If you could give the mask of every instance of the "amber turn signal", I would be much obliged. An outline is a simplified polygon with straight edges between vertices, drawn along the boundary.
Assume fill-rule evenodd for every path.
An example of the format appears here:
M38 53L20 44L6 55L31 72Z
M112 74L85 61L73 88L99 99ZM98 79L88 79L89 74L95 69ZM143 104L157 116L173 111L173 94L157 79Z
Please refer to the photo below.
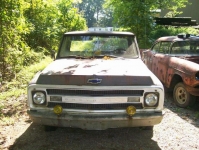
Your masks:
M133 116L136 112L136 108L133 106L128 106L126 110L126 111L129 116Z
M53 111L55 114L60 115L61 114L63 109L60 105L56 105L55 107L54 105Z

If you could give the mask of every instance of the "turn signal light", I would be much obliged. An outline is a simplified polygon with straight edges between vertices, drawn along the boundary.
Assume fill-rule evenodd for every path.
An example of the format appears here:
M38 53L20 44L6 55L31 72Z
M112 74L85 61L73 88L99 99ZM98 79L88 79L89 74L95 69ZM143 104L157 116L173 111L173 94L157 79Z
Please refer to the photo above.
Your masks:
M55 114L60 115L62 113L63 109L60 105L56 105L55 107L54 105L53 111Z
M133 116L136 112L136 108L133 106L128 106L126 110L126 111L129 116Z

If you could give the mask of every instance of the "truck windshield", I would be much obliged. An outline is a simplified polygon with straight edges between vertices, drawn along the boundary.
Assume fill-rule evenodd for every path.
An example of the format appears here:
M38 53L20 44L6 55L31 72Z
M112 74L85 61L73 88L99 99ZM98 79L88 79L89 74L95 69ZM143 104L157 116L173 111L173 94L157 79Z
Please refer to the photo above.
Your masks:
M120 35L116 36L116 35L113 36L107 35L65 35L62 41L58 55L59 58L74 58L72 57L81 58L89 58L93 57L97 58L101 58L104 56L116 57L133 58L137 58L138 56L138 51L136 43L134 36L126 36Z

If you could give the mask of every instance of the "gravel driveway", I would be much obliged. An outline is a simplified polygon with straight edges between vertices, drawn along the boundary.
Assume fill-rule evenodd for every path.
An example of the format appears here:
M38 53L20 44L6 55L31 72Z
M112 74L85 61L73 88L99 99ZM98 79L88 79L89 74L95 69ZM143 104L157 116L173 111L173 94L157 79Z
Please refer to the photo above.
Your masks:
M172 100L171 95L167 93L166 95L164 113L164 117L161 123L155 126L153 130L144 130L140 128L128 128L110 129L102 131L89 131L80 129L68 128L59 128L55 131L49 132L45 132L42 126L31 123L26 113L21 114L21 117L13 124L8 126L4 125L0 125L0 149L21 150L161 150L159 149L168 150L194 150L199 149L199 102L191 108L185 109L180 108L175 106Z

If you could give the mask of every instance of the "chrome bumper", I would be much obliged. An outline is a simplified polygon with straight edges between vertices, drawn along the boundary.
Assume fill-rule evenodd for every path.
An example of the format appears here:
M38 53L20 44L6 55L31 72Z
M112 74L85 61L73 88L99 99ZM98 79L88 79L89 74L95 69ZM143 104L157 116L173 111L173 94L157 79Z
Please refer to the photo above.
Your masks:
M52 126L65 127L70 127L81 128L87 130L104 130L109 128L130 127L151 126L155 125L160 123L163 117L163 116L162 112L144 113L138 113L131 117L126 114L119 114L101 113L97 114L85 113L64 113L59 116L56 115L52 112L40 112L28 110L29 111L27 111L32 121L39 124Z

